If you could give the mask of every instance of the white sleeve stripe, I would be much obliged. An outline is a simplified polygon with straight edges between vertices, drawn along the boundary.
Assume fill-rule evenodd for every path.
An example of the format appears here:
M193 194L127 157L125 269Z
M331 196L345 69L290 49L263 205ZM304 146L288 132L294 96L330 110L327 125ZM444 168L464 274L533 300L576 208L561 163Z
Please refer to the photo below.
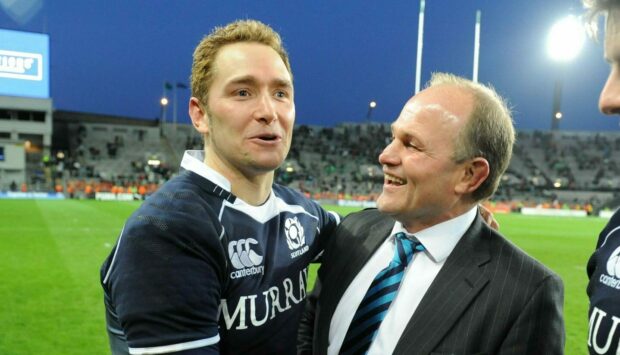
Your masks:
M617 227L610 231L606 236L603 243L602 242L601 247L605 245L609 237L615 232L620 229L620 225L619 227Z
M110 275L112 268L113 268L116 257L121 244L121 242L125 225L123 225L116 247L113 257L108 268L108 270L105 277L104 276L103 284L106 284Z
M226 200L225 199L222 203L218 217L218 220L222 229L220 235L219 234L219 239L221 240L225 234L225 229L223 225L221 223L223 213L226 206L230 203Z
M219 216L218 214L218 219L221 223L222 216L224 211L224 207L225 208L228 203L229 205L228 201L223 201L222 205L220 209Z
M124 336L125 335L123 331L119 329L118 329L108 326L107 328L109 332L113 334L118 335Z
M331 214L332 215L333 215L336 220L337 225L341 224L340 223L340 215L337 213L333 211L329 211L327 212Z
M198 340L188 342L169 345L153 347L133 348L129 347L129 354L159 354L171 352L175 352L199 348L209 346L218 343L220 339L219 334L214 337Z
M340 215L335 212L331 211L327 211L329 214L333 216L336 221L336 225L339 225L340 223ZM319 234L321 233L321 229L317 226L316 231L317 229L317 234Z
M321 258L322 254L323 256L324 250L321 250L319 254L312 260L313 264L315 262Z

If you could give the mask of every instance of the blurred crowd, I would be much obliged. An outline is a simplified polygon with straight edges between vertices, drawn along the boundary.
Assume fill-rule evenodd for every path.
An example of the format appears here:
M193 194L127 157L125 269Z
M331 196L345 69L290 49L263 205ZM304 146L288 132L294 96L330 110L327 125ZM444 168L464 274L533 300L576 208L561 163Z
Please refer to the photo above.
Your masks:
M511 164L492 202L501 204L514 211L524 206L531 207L581 209L590 212L620 203L615 191L620 191L620 163L614 157L620 148L620 135L594 133L544 132L519 132ZM70 198L93 198L97 192L134 194L138 198L145 198L178 172L178 159L166 159L165 151L176 150L177 158L184 149L204 149L199 137L189 135L178 137L179 147L173 146L164 136L154 149L162 152L155 160L152 153L135 154L144 144L144 134L134 137L115 136L111 139L87 136L87 131L81 125L68 150L56 151L50 156L43 156L38 168L28 182L18 186L13 182L8 189L15 191L60 191ZM276 173L277 182L292 187L317 200L337 200L374 201L381 191L383 176L377 157L390 140L390 127L386 124L375 123L355 124L351 123L331 127L295 126L294 138L288 158Z

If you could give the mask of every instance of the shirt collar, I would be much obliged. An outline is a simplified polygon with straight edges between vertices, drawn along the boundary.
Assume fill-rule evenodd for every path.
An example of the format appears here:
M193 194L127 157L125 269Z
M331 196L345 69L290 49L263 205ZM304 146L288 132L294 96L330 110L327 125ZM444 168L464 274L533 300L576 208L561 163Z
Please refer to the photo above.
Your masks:
M413 234L407 232L401 222L396 222L393 228L392 233L390 238L393 239L395 234L401 232L406 234L410 237L414 237L425 247L426 251L433 261L437 263L444 261L450 254L454 248L473 222L477 214L478 208L479 207L475 206L467 212L459 216L430 227Z
M231 183L222 175L213 169L207 166L204 162L204 151L200 150L186 150L181 162L182 168L193 172L211 181L229 192L231 191Z

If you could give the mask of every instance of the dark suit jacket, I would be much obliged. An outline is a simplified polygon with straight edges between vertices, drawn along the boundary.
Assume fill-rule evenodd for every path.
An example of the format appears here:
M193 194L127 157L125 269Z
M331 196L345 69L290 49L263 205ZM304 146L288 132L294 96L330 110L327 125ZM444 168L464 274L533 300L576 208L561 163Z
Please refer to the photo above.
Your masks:
M563 287L561 278L490 228L478 216L449 256L408 323L396 346L394 354L562 354L565 340L563 317ZM317 286L310 296L300 329L298 345L299 353L326 354L330 322L341 297L358 272L391 232L395 221L372 208L351 215L344 219L326 248L318 274Z

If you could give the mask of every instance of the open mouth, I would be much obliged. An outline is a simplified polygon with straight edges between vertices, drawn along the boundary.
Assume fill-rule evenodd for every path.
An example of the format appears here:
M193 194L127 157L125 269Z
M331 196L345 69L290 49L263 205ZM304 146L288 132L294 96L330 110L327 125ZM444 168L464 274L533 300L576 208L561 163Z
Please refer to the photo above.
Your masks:
M384 176L384 182L386 185L399 186L403 185L407 182L406 181L400 178L385 173Z
M273 141L279 138L278 137L277 135L262 135L258 137L258 138L265 141Z

